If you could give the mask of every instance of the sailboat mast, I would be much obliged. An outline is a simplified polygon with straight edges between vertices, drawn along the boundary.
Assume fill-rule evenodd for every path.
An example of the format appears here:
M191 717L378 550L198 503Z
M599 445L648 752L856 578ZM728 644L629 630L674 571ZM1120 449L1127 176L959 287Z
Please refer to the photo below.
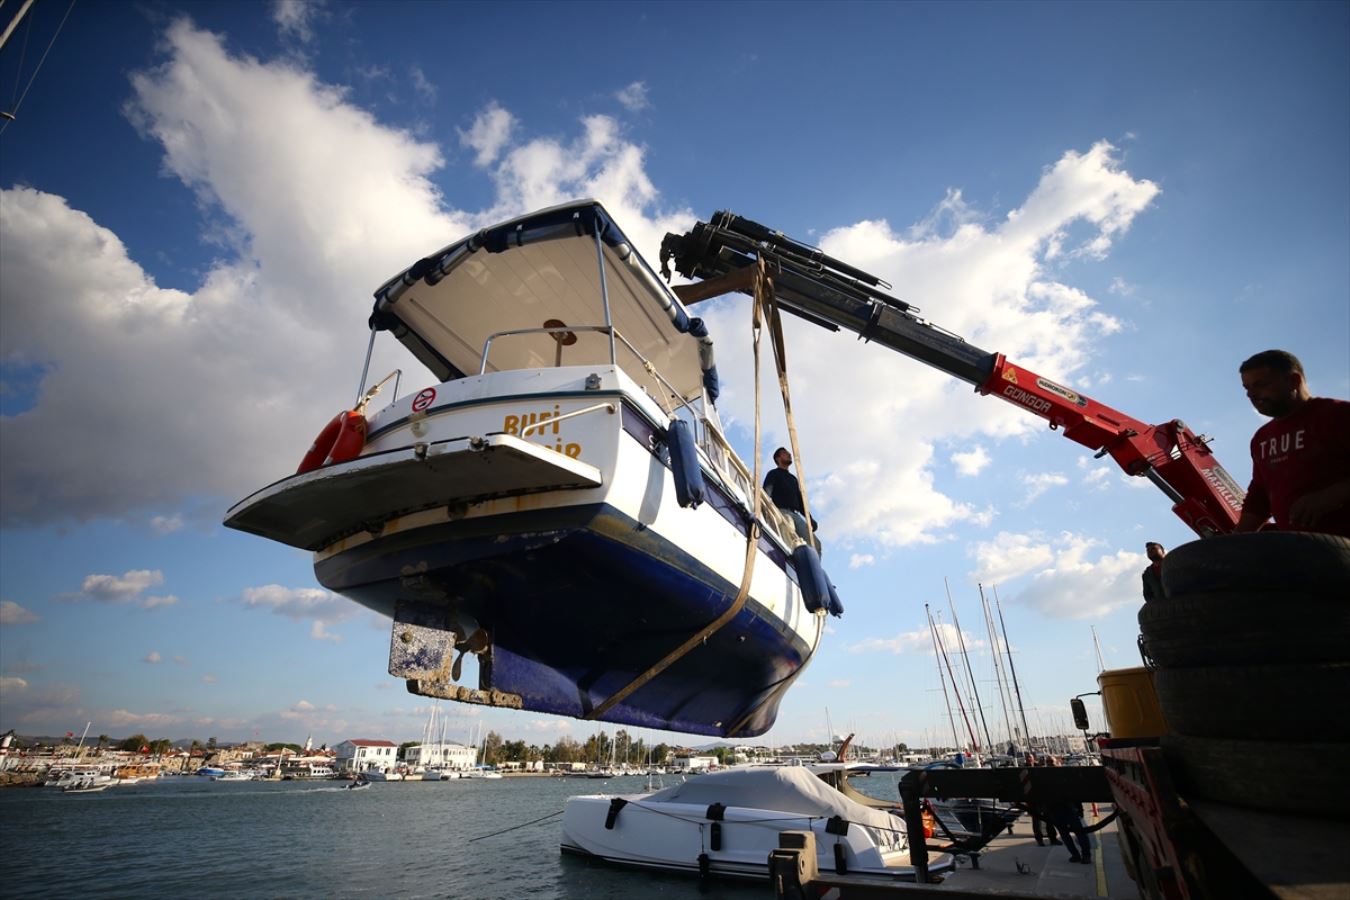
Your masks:
M978 754L980 750L978 738L966 712L951 664L940 633L935 632L940 650L947 669L948 675L952 682L954 692L956 696L958 708L963 718L967 731L970 736L974 752Z
M1030 744L1030 733L1027 723L1025 710L1015 669L1015 664L1006 632L1006 627L997 590L996 584L992 588L1007 657L1019 713L1026 742Z
M1002 649L993 621L991 609L981 583L977 585L983 613L992 648L997 690L1010 743L1016 743L1015 729L1009 714L1011 703L1010 693L1002 664Z
M1096 653L1099 669L1099 674L1106 669L1101 647L1095 630L1095 626L1090 626Z
M89 730L93 722L87 722L86 726L81 736L77 749L77 760L82 759L83 751L83 745Z
M23 4L0 36L0 49L4 46L25 15L33 4L34 0L26 0Z
M930 636L933 642L935 655L939 676L939 682L941 686L954 739L954 746L960 747L960 742L952 712L950 699L946 687L946 682L942 669L942 658L939 654L935 624L929 606L925 603L925 609L930 627Z
M946 577L944 577L944 583L958 639L970 684L978 717L983 729L986 740L986 747L991 747L993 743L983 711L983 706L978 693L978 689L964 641L963 633L959 621Z

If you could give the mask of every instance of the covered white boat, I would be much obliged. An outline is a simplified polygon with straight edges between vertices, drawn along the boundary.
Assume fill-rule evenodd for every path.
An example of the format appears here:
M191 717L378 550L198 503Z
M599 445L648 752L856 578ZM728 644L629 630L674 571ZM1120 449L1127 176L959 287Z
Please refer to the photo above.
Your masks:
M377 290L371 330L393 333L431 372L436 381L371 415L360 455L283 479L235 505L225 524L311 551L320 584L394 619L389 670L423 695L694 733L755 736L773 724L781 696L820 642L825 611L842 612L813 549L804 545L787 518L768 503L723 436L714 405L718 385L710 337L636 252L599 203L587 201L552 208L480 232L419 261ZM464 654L477 655L477 684L459 685Z
M784 830L815 832L820 869L884 875L900 880L913 880L903 816L866 806L847 798L802 767L750 765L696 776L681 784L649 795L612 796L592 795L569 798L564 811L561 850L633 867L735 877L764 878L768 871L768 859ZM930 861L930 872L951 868L949 856Z

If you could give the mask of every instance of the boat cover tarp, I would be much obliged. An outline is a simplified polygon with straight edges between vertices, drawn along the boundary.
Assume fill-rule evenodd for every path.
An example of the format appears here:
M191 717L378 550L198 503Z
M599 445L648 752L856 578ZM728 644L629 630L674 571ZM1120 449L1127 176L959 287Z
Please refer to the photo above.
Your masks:
M639 800L644 806L659 802L684 803L706 807L718 802L726 806L787 812L816 817L839 816L851 823L897 832L905 830L903 819L880 810L870 808L846 797L804 767L794 766L757 766L723 770L693 777L685 782L647 796Z

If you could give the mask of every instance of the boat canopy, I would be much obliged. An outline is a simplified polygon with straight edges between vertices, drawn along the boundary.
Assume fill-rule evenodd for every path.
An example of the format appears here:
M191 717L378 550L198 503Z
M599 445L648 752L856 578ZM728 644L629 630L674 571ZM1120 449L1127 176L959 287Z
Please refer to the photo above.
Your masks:
M711 340L701 319L694 318L640 256L597 201L583 200L533 213L475 233L418 262L379 288L370 327L393 332L442 382L483 372L616 362L632 379L670 402L690 402L703 393L714 401L719 390ZM661 374L667 384L657 387L643 359ZM612 343L607 329L611 324L616 334Z

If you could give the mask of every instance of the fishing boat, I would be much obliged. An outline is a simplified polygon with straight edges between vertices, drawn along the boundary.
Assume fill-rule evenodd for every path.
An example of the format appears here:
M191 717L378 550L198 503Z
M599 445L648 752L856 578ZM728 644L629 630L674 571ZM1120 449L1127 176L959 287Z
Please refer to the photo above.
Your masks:
M49 770L43 786L58 788L65 790L81 785L99 785L108 786L114 783L114 779L99 768L92 767L58 770Z
M367 391L368 349L356 405L330 421L295 473L238 502L227 514L225 525L313 552L316 577L324 587L393 619L389 671L426 696L699 734L754 736L773 725L781 697L818 647L826 611L843 612L814 548L801 540L790 518L771 505L725 438L715 407L718 383L711 337L639 255L600 203L580 200L474 233L418 261L376 290L369 347L380 332L394 336L430 371L433 381L366 417L366 406L384 381ZM460 684L465 656L477 660L477 683Z
M650 794L577 796L566 801L561 850L628 867L762 880L767 875L769 854L777 848L781 831L814 831L821 870L830 871L841 865L847 872L883 875L898 881L914 880L903 816L852 801L801 766L745 766L694 776L680 784ZM930 864L929 872L952 867L951 857L939 857Z
M97 778L85 777L76 779L61 787L62 793L75 794L84 794L104 791L113 785L113 781L106 776L102 776L103 780Z

